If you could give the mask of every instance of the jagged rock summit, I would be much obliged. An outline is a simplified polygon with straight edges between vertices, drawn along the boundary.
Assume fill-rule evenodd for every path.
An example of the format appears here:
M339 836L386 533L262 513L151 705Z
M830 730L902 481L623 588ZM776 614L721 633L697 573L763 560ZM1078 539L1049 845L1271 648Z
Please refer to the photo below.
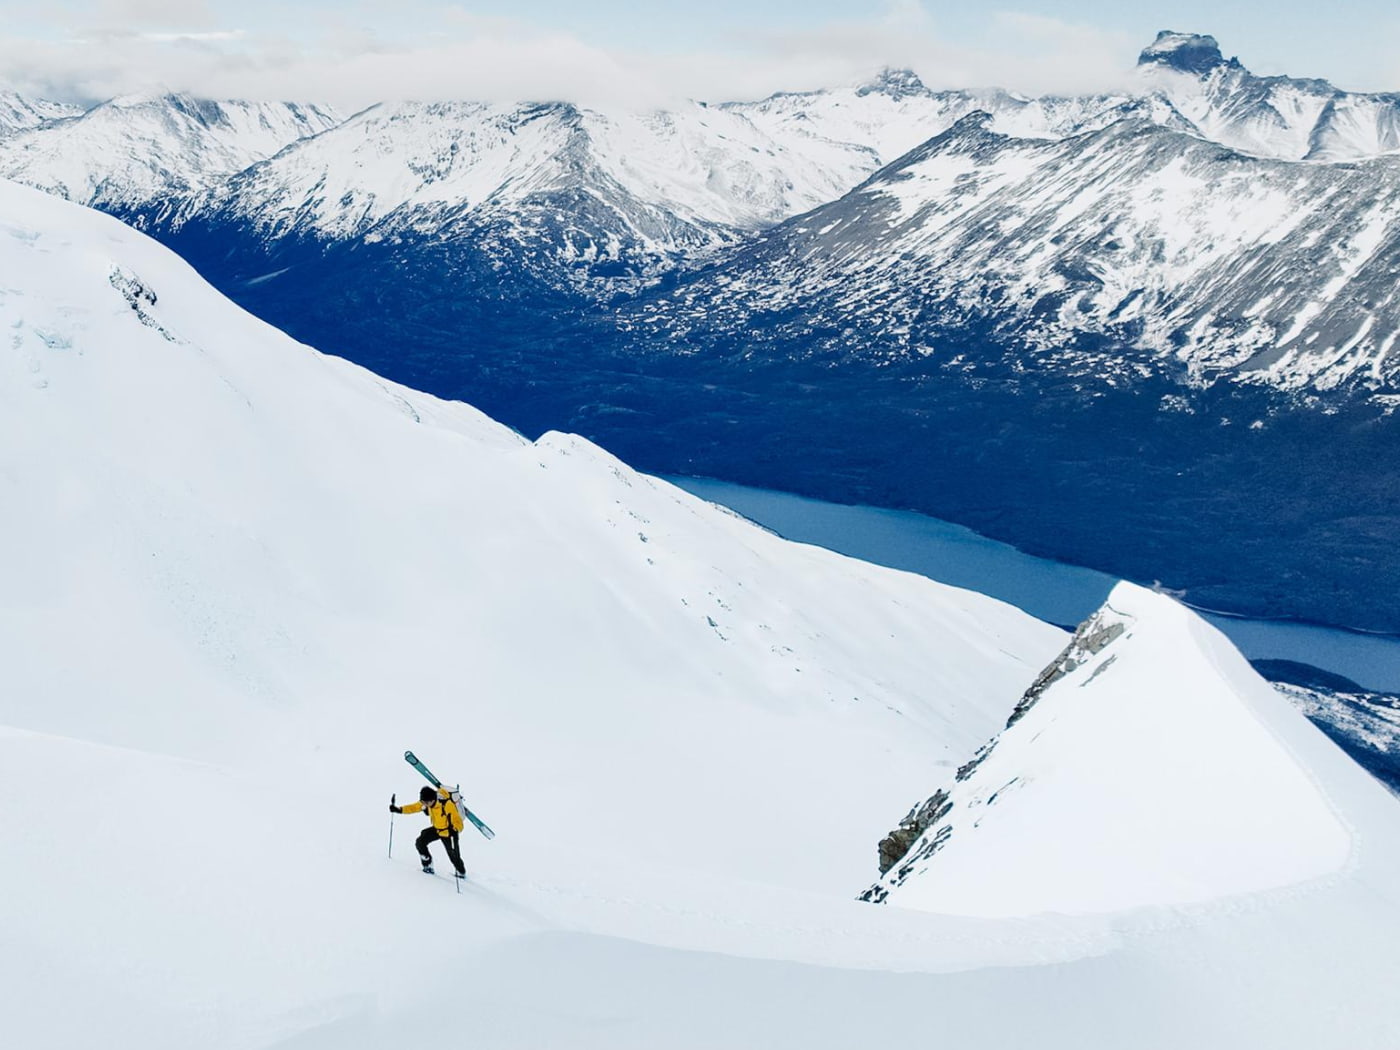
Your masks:
M912 70L886 67L873 79L857 88L856 94L861 97L874 93L882 93L896 99L915 96L930 96L934 94Z
M1242 69L1237 58L1232 58L1227 62L1223 57L1216 39L1209 35L1181 33L1169 30L1161 30L1153 43L1144 48L1139 57L1138 66L1157 65L1196 75L1206 75L1222 64Z

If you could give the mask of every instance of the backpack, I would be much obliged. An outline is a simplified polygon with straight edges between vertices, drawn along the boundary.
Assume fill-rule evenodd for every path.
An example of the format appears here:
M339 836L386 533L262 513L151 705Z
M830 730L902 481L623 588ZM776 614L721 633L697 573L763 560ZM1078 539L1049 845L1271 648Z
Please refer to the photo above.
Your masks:
M444 814L447 820L449 829L454 835L459 833L465 828L465 806L458 788L447 789L445 785L439 785L439 803L444 805ZM448 801L452 802L454 808L448 809L444 804ZM447 799L442 798L442 792L447 792Z

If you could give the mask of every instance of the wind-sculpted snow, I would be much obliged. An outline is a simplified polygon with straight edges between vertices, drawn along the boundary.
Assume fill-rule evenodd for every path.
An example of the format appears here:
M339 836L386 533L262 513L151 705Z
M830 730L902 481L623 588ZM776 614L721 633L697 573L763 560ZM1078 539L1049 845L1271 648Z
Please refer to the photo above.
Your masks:
M1400 334L1400 159L1385 158L1342 165L1299 165L1250 158L1132 117L1073 139L1032 142L998 135L976 114L880 173L846 198L785 225L664 297L640 304L631 316L642 331L746 332L759 315L780 319L752 335L755 354L771 344L785 354L929 358L953 370L974 370L986 363L943 349L957 332L977 327L997 339L985 352L1012 364L1102 382L1130 384L1150 371L1195 387L1225 379L1311 394L1344 389L1394 394L1400 367L1395 341Z
M63 120L52 120L0 140L0 174L75 201L114 210L168 207L171 196L190 193L234 174L303 137L319 133L340 122L341 116L328 106L284 103L204 100L185 95L120 97Z

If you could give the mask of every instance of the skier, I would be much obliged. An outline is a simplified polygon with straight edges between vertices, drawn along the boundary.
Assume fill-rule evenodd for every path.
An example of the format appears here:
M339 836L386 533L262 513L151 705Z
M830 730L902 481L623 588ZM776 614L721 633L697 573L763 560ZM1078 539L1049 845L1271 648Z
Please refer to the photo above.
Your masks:
M425 785L420 792L420 801L399 808L391 799L390 813L412 813L426 810L431 823L417 838L415 844L421 860L423 873L434 874L431 855L428 848L433 839L440 839L456 871L456 877L463 880L466 876L465 867L460 854L458 834L464 826L462 817L457 807L445 791L441 792Z

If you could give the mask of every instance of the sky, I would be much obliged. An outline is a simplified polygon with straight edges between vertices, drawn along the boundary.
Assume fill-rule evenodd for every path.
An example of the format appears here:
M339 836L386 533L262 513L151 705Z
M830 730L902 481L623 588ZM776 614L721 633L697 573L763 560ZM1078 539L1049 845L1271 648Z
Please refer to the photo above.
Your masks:
M1390 0L1351 0L1343 17L1335 6L1299 0L1133 4L1103 0L1008 0L1007 6L967 4L966 0L691 0L687 3L556 0L106 0L0 0L0 85L33 95L87 103L130 92L178 89L208 96L317 100L354 109L385 98L561 99L588 104L653 106L688 98L722 101L855 82L887 66L913 69L932 87L1003 87L1031 94L1108 90L1126 80L1140 50L1162 29L1211 34L1255 73L1322 77L1352 91L1400 90L1400 8Z

